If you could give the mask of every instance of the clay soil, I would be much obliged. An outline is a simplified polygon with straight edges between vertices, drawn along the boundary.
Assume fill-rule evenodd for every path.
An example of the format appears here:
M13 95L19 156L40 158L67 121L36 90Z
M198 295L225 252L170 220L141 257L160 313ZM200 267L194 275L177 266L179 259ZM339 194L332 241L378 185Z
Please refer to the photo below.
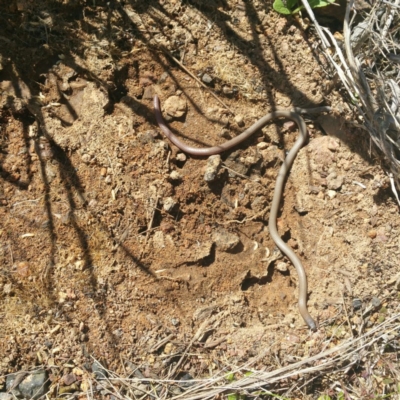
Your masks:
M62 386L61 377L76 367L84 368L96 359L121 376L136 365L149 376L166 377L191 343L190 352L173 376L203 377L253 361L252 367L271 369L299 360L374 326L398 307L399 214L392 189L357 115L352 112L328 75L329 67L318 51L318 42L306 22L279 16L268 0L176 1L41 1L23 0L0 5L0 376L42 364L52 373L51 379ZM308 309L319 325L317 333L310 332L297 311L298 278L290 261L278 253L267 229L268 219L277 170L297 136L297 127L285 120L274 121L240 146L222 155L223 165L213 182L203 180L208 159L185 156L163 136L154 118L152 95L158 94L162 102L175 95L183 106L183 116L170 119L169 126L187 143L197 147L212 146L238 134L272 109L329 105L334 111L330 114L305 115L311 141L300 151L287 181L278 222L279 232L304 262L309 284ZM321 382L306 383L298 377L304 398L317 398L328 386ZM175 59L207 86L207 90L179 66ZM211 90L235 115L210 94ZM340 25L328 20L333 31Z

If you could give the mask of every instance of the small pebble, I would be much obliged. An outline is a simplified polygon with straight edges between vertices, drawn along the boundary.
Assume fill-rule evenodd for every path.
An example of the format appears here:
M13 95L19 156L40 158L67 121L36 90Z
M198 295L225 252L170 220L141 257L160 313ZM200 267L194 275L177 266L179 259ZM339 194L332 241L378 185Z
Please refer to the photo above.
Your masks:
M224 86L222 90L223 90L223 93L227 95L231 95L233 94L233 90L228 86Z
M108 377L108 373L100 363L96 361L94 361L91 366L92 371L94 374L96 379L103 379Z
M375 239L377 235L377 231L373 229L374 230L370 230L368 233L368 235L371 239Z
M328 190L327 193L328 197L331 199L335 198L337 194L337 192L333 190Z
M232 233L223 228L218 228L220 229L215 230L212 235L212 238L216 245L218 249L225 252L233 250L240 242L240 239L238 235L234 233Z
M263 150L267 148L269 147L267 146L269 146L267 142L260 142L257 144L257 148L261 150Z
M207 84L208 84L212 83L213 79L210 75L206 74L205 73L202 77L202 81Z
M282 272L286 272L288 271L288 267L286 263L284 262L278 262L275 267L278 271Z
M182 153L178 153L176 156L176 160L179 161L184 162L188 159L187 158L186 154Z
M169 176L172 181L180 181L182 178L181 174L177 171L175 171L175 170L171 172Z
M172 317L171 322L173 326L178 326L180 323L179 319L173 318Z
M107 175L107 168L103 167L102 169L101 167L100 175L104 177Z
M221 166L222 160L221 162L221 157L218 153L217 155L213 155L208 158L206 170L204 175L204 179L206 182L210 182L214 181L219 170Z
M352 304L354 310L357 310L361 308L362 306L362 301L359 299L353 299Z
M239 127L243 127L245 125L244 123L244 119L242 115L236 115L234 118L234 119L236 123Z
M187 104L185 99L179 96L173 96L169 97L164 103L164 107L165 113L172 117L176 118L180 118L186 113L187 109Z
M329 174L327 178L326 177L328 189L335 190L336 190L340 189L343 184L344 180L344 177L342 176L337 176L335 172Z
M163 206L164 210L168 212L171 212L177 203L172 197L168 197L164 199Z
M378 307L381 305L381 302L379 298L375 297L373 297L371 302L373 307L377 308Z
M91 159L91 156L88 154L83 154L82 157L82 161L85 163L89 163Z

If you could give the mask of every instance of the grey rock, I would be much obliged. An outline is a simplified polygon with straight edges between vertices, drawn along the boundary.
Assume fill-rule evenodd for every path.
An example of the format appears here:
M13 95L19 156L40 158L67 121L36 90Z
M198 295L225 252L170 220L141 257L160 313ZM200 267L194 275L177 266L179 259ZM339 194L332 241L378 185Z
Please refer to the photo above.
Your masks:
M173 326L178 326L180 324L180 320L175 318L173 318L172 317L171 322Z
M204 179L206 182L210 182L214 181L216 177L221 166L221 156L219 155L213 155L209 157L207 164L206 170L204 175Z
M376 297L373 297L371 302L373 307L377 308L380 307L381 303L380 299Z
M239 236L233 233L229 232L223 228L218 228L218 229L214 231L212 236L213 240L218 248L222 251L226 251L225 252L233 250L240 242L240 240Z
M355 298L357 299L353 299L352 303L354 311L355 310L359 310L362 306L362 300Z
M193 377L188 373L187 373L183 375L180 380L180 386L187 389L195 384L196 383L191 381L193 381Z
M208 84L212 83L213 79L210 75L206 74L205 73L202 77L202 81L207 84Z
M12 394L18 397L22 397L26 399L37 399L43 396L47 393L49 385L47 372L43 370L39 370L29 374L12 390ZM19 374L17 373L8 376L6 380L6 387L9 391L14 384L15 379L17 379Z
M94 373L96 379L104 379L108 377L108 373L104 368L98 361L94 361L92 364L91 368L93 373Z

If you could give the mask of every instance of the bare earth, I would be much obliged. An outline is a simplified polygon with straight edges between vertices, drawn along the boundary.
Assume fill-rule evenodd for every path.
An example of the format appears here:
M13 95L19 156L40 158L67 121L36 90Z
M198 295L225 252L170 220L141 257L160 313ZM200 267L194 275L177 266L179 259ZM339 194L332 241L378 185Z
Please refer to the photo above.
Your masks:
M318 352L375 325L398 306L399 214L388 178L373 157L368 140L359 123L325 74L326 62L319 58L312 32L303 30L301 23L275 14L269 1L168 1L86 2L40 2L39 6L24 0L0 8L0 376L41 364L50 369L53 382L95 358L122 375L128 361L161 378L174 366L191 341L190 354L175 371L178 377L187 372L197 378L252 361L254 368L273 369ZM172 96L180 97L183 116L170 120L169 125L186 143L199 147L215 145L235 136L272 109L331 105L333 114L305 116L311 139L298 155L287 182L278 224L279 232L303 260L309 281L309 311L321 327L315 334L309 331L297 311L297 274L288 259L278 254L266 228L276 175L285 154L298 135L294 125L283 120L274 121L240 147L222 155L223 165L213 183L203 180L207 159L186 157L163 136L154 118L152 98L156 92L163 103ZM213 80L205 84L240 118L236 118L173 60L171 55L202 81ZM304 396L319 390L318 383L302 387Z

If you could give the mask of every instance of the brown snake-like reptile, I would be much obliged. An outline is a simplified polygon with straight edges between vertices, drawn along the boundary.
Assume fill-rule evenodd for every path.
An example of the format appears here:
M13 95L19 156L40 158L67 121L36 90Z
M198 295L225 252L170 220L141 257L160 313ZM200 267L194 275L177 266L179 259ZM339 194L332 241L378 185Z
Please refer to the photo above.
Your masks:
M301 147L306 143L308 136L306 125L302 117L296 112L285 110L280 110L269 113L262 117L242 133L236 137L220 145L207 148L197 148L189 146L178 139L169 129L166 125L161 114L159 98L156 94L154 97L154 106L156 119L159 126L163 132L171 142L184 152L196 156L208 156L226 151L239 144L261 129L272 119L283 117L294 121L297 125L299 129L299 136L291 150L290 150L279 171L276 182L273 199L271 206L269 221L269 230L272 238L277 246L291 261L295 267L299 278L299 301L298 299L299 310L304 320L311 330L317 330L317 325L307 310L307 279L304 268L300 260L294 252L281 238L278 233L276 222L285 179L296 156ZM303 110L301 109L296 111L306 113L329 111L327 107Z

